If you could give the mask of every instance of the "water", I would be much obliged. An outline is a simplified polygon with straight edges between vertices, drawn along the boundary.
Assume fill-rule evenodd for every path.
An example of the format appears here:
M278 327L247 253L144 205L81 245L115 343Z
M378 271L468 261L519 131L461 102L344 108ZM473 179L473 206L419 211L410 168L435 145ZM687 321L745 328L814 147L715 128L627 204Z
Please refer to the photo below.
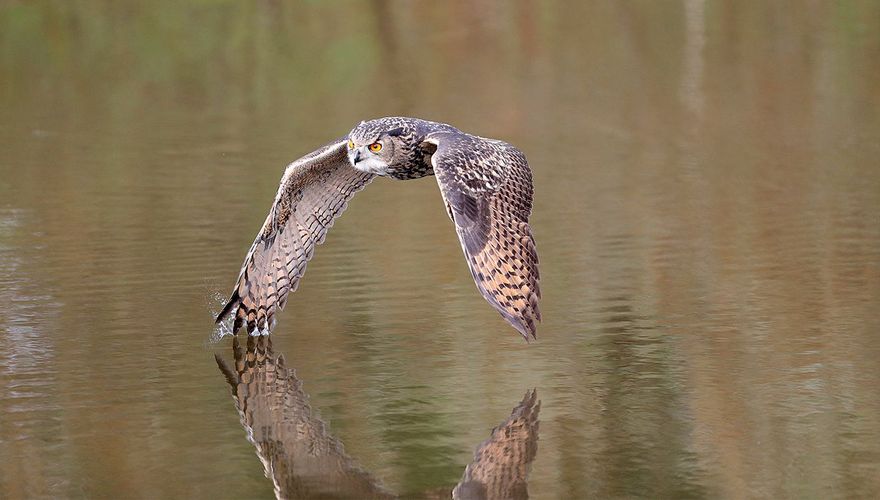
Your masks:
M215 355L234 366L231 338L215 340L212 321L269 206L285 163L344 133L360 119L397 114L447 121L466 131L507 140L525 151L534 170L536 197L532 222L541 258L544 322L529 346L478 297L432 178L403 183L379 180L358 195L327 237L272 336L273 348L302 384L296 395L344 448L345 456L388 494L448 496L492 428L504 422L532 388L540 404L537 450L527 483L532 498L633 497L875 497L880 495L880 111L880 6L874 2L770 4L688 1L585 5L580 2L364 3L283 5L224 1L140 6L105 3L8 2L0 4L0 298L5 307L0 329L0 497L272 497L274 484L266 478ZM333 482L338 465L318 469L317 489Z

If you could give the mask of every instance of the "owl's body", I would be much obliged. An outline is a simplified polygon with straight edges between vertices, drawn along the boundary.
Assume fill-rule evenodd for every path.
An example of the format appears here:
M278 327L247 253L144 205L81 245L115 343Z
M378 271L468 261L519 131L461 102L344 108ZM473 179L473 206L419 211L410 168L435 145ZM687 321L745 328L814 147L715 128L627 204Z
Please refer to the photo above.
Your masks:
M288 293L295 290L316 245L322 242L328 229L345 208L349 199L376 176L405 180L436 175L449 217L454 223L476 285L486 300L527 339L535 336L536 322L540 321L537 252L528 222L532 205L531 171L523 153L507 143L464 133L450 125L413 118L387 117L360 123L345 137L331 143L289 165L282 179L275 202L262 229L247 255L232 296L218 317L218 323L235 308L234 332L245 322L249 333L267 333L274 323L274 313L285 305Z

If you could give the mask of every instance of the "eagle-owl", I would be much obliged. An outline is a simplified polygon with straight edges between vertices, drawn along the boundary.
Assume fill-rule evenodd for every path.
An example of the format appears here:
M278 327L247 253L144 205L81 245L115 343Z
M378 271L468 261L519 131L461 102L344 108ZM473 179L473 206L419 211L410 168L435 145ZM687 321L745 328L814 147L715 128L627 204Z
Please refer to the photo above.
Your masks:
M234 311L233 332L246 323L249 334L267 334L274 325L276 312L284 307L290 292L295 291L316 245L322 243L334 220L345 210L348 200L377 176L403 180L435 175L450 218L454 224L471 273L481 294L527 340L536 337L536 324L541 318L538 303L540 296L537 250L528 221L532 207L532 182L530 169L523 153L505 142L464 133L451 125L405 117L388 117L361 122L348 134L291 163L284 172L275 200L263 225L246 256L231 297L217 317L217 323Z

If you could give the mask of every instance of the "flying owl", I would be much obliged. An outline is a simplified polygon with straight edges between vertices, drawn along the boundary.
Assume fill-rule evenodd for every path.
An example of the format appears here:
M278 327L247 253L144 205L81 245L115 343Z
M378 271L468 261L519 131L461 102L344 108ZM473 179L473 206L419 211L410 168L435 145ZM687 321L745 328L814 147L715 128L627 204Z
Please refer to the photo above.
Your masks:
M316 246L324 241L327 231L346 208L349 199L377 176L406 180L435 175L449 216L453 222L472 276L480 293L525 339L536 338L536 322L542 320L538 305L540 294L537 250L528 220L531 213L533 188L530 169L523 153L510 144L465 133L447 124L406 117L387 117L359 123L349 134L291 163L284 172L274 202L264 223L247 254L230 298L215 320L219 322L234 313L233 333L245 325L250 335L267 335L275 323L276 313L284 307L290 292L295 291Z

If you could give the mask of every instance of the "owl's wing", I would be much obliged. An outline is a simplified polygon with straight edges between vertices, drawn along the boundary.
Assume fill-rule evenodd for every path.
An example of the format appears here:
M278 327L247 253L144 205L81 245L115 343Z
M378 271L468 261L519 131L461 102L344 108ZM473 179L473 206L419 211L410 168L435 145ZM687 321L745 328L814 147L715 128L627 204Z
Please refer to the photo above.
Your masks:
M249 333L256 331L267 332L274 325L276 312L284 307L289 293L295 291L316 246L324 241L327 231L347 206L349 199L371 181L374 176L354 169L347 160L346 139L339 139L293 162L286 168L273 204L261 229L246 256L234 289L227 303L215 320L219 323L231 312L235 311L233 329L235 333L245 322Z
M533 389L527 392L522 400L513 410L509 418L493 430L489 439L479 445L474 454L474 459L466 468L460 481L453 491L452 498L461 500L483 498L528 499L527 483L530 466L537 454L540 402L537 398L537 391Z
M481 294L494 308L527 339L536 337L536 324L541 318L538 302L540 295L537 251L528 220L531 212L533 188L530 168L522 152L507 143L456 132L438 132L427 135L423 145L430 150L436 147L431 156L432 165L450 217L453 221L472 275Z

